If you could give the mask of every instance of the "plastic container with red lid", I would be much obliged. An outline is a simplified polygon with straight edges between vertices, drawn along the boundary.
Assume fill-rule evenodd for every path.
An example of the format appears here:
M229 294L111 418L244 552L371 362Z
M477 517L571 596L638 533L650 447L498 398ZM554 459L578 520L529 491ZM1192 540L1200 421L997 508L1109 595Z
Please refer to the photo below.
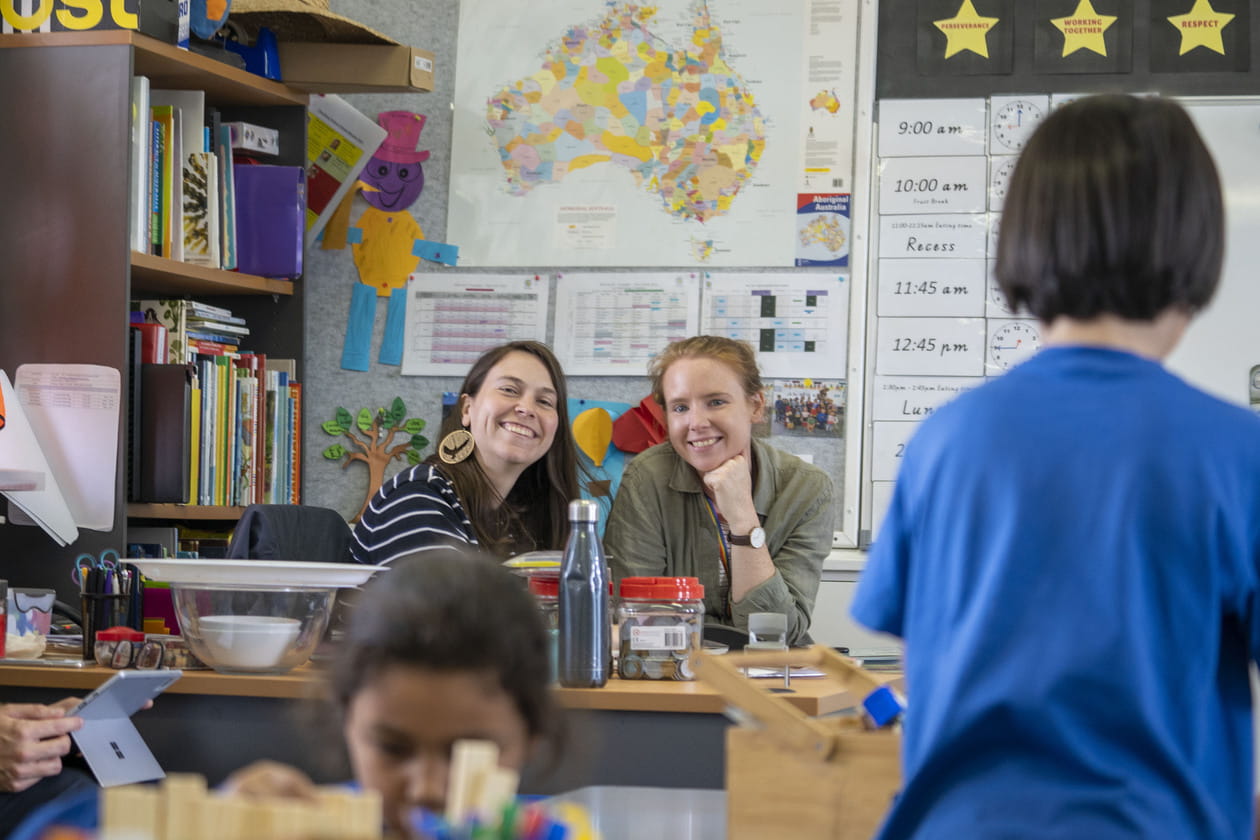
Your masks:
M122 625L97 631L94 644L94 655L97 665L104 667L126 668L132 665L145 640L145 633Z
M701 648L703 638L704 588L695 577L629 577L620 582L616 621L619 629L618 673L622 679L659 679L694 680L690 657Z
M530 576L528 580L528 590L534 595L547 635L549 665L550 669L549 678L554 683L557 679L558 663L559 605L558 601L559 587L559 578L550 576Z

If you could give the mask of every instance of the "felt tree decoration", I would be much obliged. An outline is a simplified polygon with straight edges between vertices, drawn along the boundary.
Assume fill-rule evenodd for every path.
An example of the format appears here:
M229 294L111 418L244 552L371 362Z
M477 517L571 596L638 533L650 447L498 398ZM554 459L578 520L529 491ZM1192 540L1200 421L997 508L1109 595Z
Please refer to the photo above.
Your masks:
M329 460L344 459L343 470L356 460L367 464L369 469L368 487L362 507L350 522L358 522L371 499L383 483L386 467L391 460L405 458L409 466L420 463L422 451L430 441L420 433L427 425L422 418L407 418L407 409L401 398L395 397L388 409L380 407L374 412L362 407L354 418L344 407L337 406L335 419L326 421L321 426L324 432L333 436L343 436L350 441L350 448L339 442L324 450L323 457Z

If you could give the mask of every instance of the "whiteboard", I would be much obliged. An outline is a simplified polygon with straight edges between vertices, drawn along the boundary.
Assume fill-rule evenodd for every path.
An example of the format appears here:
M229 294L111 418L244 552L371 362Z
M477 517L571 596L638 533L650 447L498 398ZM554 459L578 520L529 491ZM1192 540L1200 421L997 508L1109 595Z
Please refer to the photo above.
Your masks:
M1255 320L1260 312L1260 165L1260 97L1181 98L1214 156L1224 189L1227 226L1223 275L1213 302L1191 324L1183 340L1167 361L1168 368L1202 389L1243 406L1249 403L1248 385L1251 367L1260 363L1260 331Z

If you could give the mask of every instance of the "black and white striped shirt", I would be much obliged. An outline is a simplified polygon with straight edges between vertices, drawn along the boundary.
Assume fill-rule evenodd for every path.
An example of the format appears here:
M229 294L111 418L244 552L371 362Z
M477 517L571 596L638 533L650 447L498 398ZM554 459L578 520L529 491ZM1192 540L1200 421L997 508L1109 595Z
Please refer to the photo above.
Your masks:
M433 465L421 464L399 473L385 482L372 499L354 530L351 551L355 561L371 565L388 564L400 557L441 546L477 543L473 529L451 481Z

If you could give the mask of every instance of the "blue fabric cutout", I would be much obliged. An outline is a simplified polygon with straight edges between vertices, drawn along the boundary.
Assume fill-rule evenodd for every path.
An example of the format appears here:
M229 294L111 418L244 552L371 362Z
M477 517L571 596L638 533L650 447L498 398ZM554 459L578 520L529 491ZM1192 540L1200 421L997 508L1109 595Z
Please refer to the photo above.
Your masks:
M353 288L341 363L342 369L368 372L370 360L370 348L375 317L377 295L373 287L355 282Z
M393 289L390 296L384 334L378 358L379 364L400 365L403 351L405 326L406 298L406 287Z
M459 248L454 245L428 240L416 239L413 245L412 254L427 260L453 266L457 264Z

